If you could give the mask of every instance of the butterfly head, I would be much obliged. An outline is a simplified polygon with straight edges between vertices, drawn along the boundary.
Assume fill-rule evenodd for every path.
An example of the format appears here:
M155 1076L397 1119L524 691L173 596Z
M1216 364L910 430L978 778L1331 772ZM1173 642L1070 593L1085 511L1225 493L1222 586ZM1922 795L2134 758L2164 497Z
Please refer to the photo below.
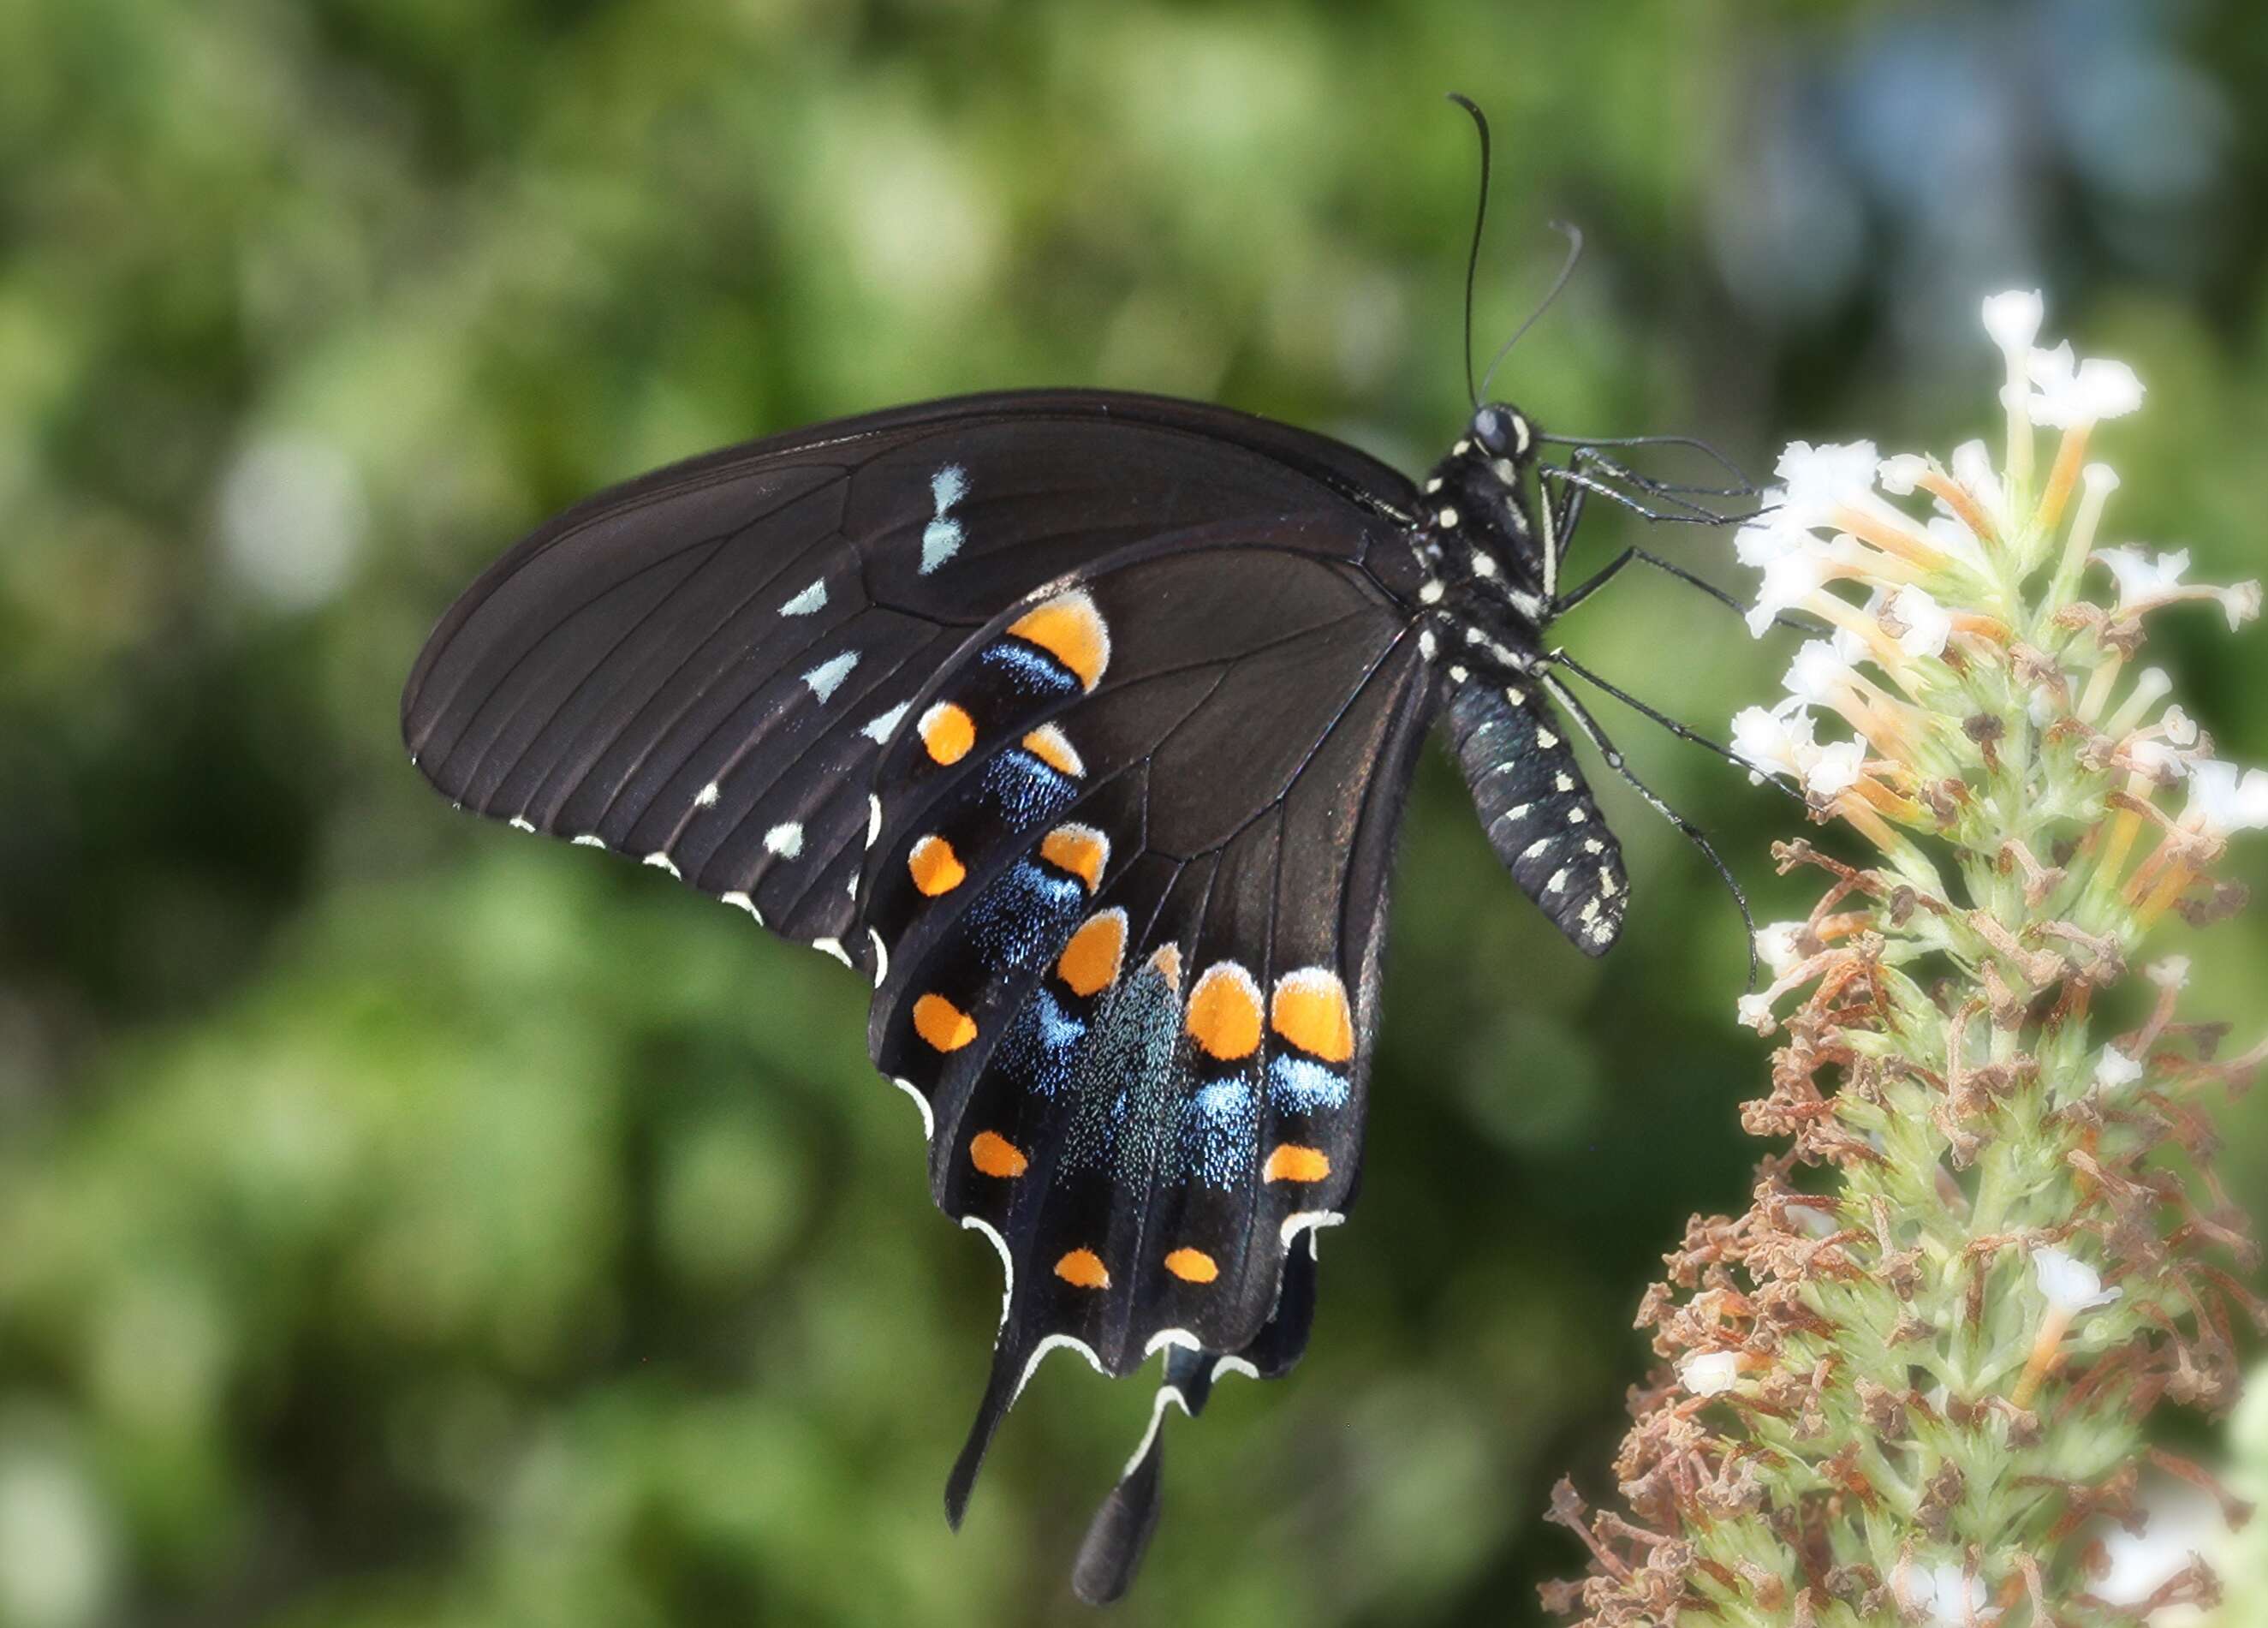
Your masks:
M1508 460L1518 469L1524 469L1535 455L1535 438L1533 424L1516 408L1503 402L1490 402L1476 409L1469 425L1469 437L1474 446L1491 459Z

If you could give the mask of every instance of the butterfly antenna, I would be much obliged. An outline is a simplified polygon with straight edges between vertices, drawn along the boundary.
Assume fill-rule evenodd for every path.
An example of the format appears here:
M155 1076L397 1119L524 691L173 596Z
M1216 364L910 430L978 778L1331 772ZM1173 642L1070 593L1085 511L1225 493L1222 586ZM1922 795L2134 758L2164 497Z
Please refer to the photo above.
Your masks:
M1550 308L1571 278L1584 248L1584 237L1580 228L1566 221L1553 221L1550 225L1569 239L1568 251L1557 276L1539 305L1498 350L1481 379L1476 400L1485 394L1495 372L1521 338Z
M1462 107L1473 120L1477 134L1480 157L1478 194L1475 223L1469 248L1463 299L1463 358L1469 396L1476 410L1481 400L1474 380L1472 347L1473 317L1477 262L1482 244L1490 187L1491 144L1489 124L1476 103L1461 92L1452 92L1446 98Z

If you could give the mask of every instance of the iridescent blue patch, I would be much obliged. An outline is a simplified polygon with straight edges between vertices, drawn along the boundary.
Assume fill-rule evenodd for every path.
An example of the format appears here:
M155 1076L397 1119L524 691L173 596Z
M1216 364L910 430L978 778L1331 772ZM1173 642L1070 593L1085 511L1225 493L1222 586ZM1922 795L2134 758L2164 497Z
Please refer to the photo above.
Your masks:
M962 921L987 969L998 976L1022 971L1057 954L1073 919L1087 900L1084 886L1078 879L1060 874L1031 860L1020 861L988 887L967 910Z
M1004 679L1016 696L1031 700L1052 700L1080 693L1084 689L1079 676L1049 653L1019 639L1006 637L985 647L977 659L979 664Z
M1005 1076L1042 1097L1052 1098L1067 1087L1075 1072L1079 1049L1088 1028L1084 1020L1067 1011L1048 989L1038 987L1013 1019L995 1056Z
M983 797L990 803L1010 830L1020 831L1052 820L1077 799L1077 785L1024 751L1013 750L997 755L986 765L981 785Z
M1299 1114L1344 1107L1350 1091L1345 1078L1309 1059L1280 1055L1274 1058L1269 1071L1269 1094L1270 1104L1279 1112Z
M1182 1153L1189 1172L1211 1187L1228 1190L1243 1182L1251 1168L1256 1138L1258 1101L1256 1091L1245 1079L1228 1079L1205 1084L1189 1100L1183 1128Z

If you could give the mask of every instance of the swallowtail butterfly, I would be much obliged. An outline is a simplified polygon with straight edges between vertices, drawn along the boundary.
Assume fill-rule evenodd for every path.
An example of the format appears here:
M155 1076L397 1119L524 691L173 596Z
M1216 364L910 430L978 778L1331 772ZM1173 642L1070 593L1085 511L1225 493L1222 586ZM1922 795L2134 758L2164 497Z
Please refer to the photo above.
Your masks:
M1487 403L1421 484L1339 441L1209 404L1095 390L972 395L849 419L699 457L601 493L544 526L491 565L444 615L407 681L401 727L418 770L463 807L658 868L871 979L870 1055L918 1108L937 1205L998 1247L1007 1281L990 1379L946 1492L957 1524L994 1430L1048 1352L1068 1347L1114 1377L1163 1357L1149 1431L1092 1524L1074 1578L1090 1600L1123 1593L1156 1521L1164 1409L1197 1414L1222 1375L1281 1376L1303 1352L1315 1297L1315 1234L1344 1219L1357 1187L1388 868L1417 751L1442 722L1492 845L1519 887L1585 954L1614 946L1630 899L1621 853L1571 749L1571 730L1594 732L1545 642L1552 619L1631 556L1570 590L1562 566L1602 458L1580 446L1563 464L1522 412Z

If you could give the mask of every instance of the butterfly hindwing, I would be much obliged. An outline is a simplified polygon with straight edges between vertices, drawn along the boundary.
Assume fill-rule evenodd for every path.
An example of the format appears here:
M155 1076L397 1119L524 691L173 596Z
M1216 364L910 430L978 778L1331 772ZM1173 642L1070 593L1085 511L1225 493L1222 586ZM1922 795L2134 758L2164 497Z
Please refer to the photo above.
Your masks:
M1363 1070L1384 870L1410 760L1426 718L1427 678L1414 634L1352 558L1218 539L1184 540L1108 564L1021 609L946 670L916 704L922 721L892 745L875 777L881 809L861 896L891 950L872 1027L877 1064L930 1105L932 1175L940 1205L999 1243L1011 1278L992 1381L953 1490L957 1510L990 1431L1046 1351L1071 1344L1108 1373L1125 1374L1162 1347L1241 1359L1278 1312L1287 1255L1307 1231L1342 1214L1359 1168Z

